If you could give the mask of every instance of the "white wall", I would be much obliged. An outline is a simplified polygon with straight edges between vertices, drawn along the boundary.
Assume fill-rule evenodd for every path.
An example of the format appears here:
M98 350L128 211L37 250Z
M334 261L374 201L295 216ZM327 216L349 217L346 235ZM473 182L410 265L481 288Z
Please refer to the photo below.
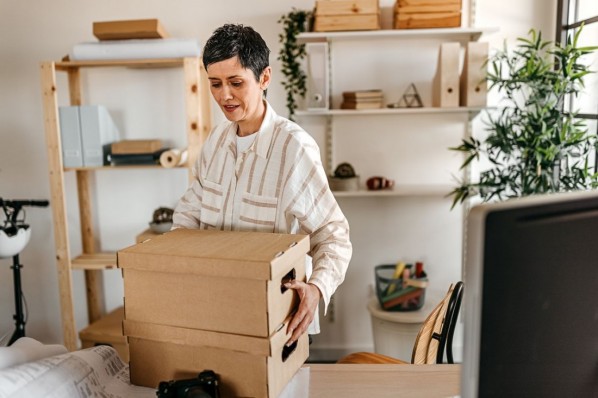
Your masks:
M77 42L92 40L92 21L158 17L172 36L198 37L203 43L215 28L226 22L236 22L254 26L264 37L272 50L271 61L275 72L268 98L279 113L286 114L279 64L277 60L279 25L277 19L293 7L304 9L313 7L314 1L251 1L230 0L214 1L106 0L99 2L64 0L45 2L0 0L0 197L11 199L24 198L50 198L40 90L39 61L58 60ZM337 293L334 322L322 320L323 331L312 347L345 350L373 348L371 329L365 302L373 277L373 266L386 262L395 262L398 256L429 261L438 289L445 289L445 282L460 278L459 263L446 267L434 256L438 249L425 244L430 237L442 243L442 252L453 258L460 258L460 234L451 233L460 222L459 213L448 213L449 201L442 199L350 198L338 200L351 224L355 253L346 281ZM181 144L184 130L183 119L182 79L179 71L132 71L114 69L84 72L84 102L105 104L128 138L177 136L172 145ZM133 243L135 235L145 229L154 208L174 205L186 183L185 171L96 172L97 189L92 194L98 209L96 223L103 250L114 250ZM27 218L33 229L33 238L21 256L24 291L28 308L27 335L49 343L62 342L51 211L47 209L30 209ZM502 30L488 37L493 46L501 46L503 38L511 41L534 27L542 30L547 38L554 38L555 0L510 0L500 1L484 0L476 2L475 17L477 26L497 26ZM389 173L405 180L415 173L407 168L390 172L392 164L377 170L376 153L368 156L353 152L353 139L358 140L363 120L346 129L354 131L339 149L341 155L360 167L364 176ZM0 259L0 335L12 333L14 308L10 259ZM81 251L74 176L67 172L68 216L73 255ZM446 136L425 138L412 133L400 135L394 145L408 155L410 144L418 140L442 140L428 143L437 147L455 145L463 131L450 130ZM106 271L104 276L108 309L121 305L122 281L117 271ZM82 273L74 271L74 283L77 324L82 327L87 323ZM403 226L417 225L422 232L417 245L402 245ZM359 69L346 68L340 76L348 88L361 78ZM311 120L304 123L322 146L324 141L321 129ZM59 103L67 104L65 77L59 75ZM424 128L427 121L407 120L406 125ZM381 0L386 16L393 1ZM219 111L214 110L215 121L222 120ZM449 157L450 170L458 161ZM428 95L423 82L422 96ZM441 181L451 177L448 171Z

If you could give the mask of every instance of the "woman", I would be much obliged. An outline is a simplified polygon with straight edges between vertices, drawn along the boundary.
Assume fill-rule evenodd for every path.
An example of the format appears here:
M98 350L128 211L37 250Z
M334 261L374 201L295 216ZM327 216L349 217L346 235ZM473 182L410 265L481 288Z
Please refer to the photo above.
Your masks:
M217 29L207 42L203 51L203 63L208 75L211 93L228 120L213 129L194 168L194 179L190 187L180 200L173 216L173 228L190 228L310 234L310 255L313 260L313 273L311 264L307 264L306 271L308 282L292 281L285 286L297 290L301 300L299 307L288 327L291 336L287 344L293 344L306 330L311 334L319 333L319 325L316 313L320 297L324 300L326 309L333 293L343 280L352 252L347 221L329 188L317 145L311 136L296 124L276 114L264 97L271 80L272 69L269 65L269 49L260 35L249 26L227 24Z

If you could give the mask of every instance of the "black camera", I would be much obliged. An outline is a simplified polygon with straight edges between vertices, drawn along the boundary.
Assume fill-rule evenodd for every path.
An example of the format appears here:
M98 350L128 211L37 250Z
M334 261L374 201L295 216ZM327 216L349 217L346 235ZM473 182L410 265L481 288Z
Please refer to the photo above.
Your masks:
M219 376L214 372L210 370L204 370L195 378L189 379L164 381L159 383L157 394L158 398L219 398L220 396L218 383L219 381Z

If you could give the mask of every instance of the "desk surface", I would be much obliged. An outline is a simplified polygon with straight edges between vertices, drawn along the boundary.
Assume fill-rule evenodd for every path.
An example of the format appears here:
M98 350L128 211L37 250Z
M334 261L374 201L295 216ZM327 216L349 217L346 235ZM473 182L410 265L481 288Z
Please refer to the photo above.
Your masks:
M328 398L343 397L395 397L399 396L418 397L450 397L459 395L460 389L460 365L381 365L335 364L307 364L303 366L310 367L309 398L324 397Z

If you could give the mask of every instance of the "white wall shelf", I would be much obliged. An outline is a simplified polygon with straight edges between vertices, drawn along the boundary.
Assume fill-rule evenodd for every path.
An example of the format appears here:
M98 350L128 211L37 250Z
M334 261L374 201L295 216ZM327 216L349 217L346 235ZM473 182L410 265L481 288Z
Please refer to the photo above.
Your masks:
M479 39L482 34L497 32L499 28L489 27L487 28L448 28L426 29L407 29L385 30L359 31L325 32L308 32L299 34L297 38L299 43L314 42L330 40L351 40L362 39L366 40L390 38L393 39L422 39L427 37L434 38L442 37L444 39L462 40L475 41Z
M375 115L410 115L433 114L462 113L468 113L473 116L477 115L478 113L487 108L483 107L463 107L443 108L425 107L417 108L414 107L410 108L389 108L350 110L342 109L308 110L296 110L296 116L352 116Z
M432 185L423 185L404 185L398 186L393 189L378 190L336 191L333 192L335 196L340 198L353 197L407 197L430 196L439 197L446 196L454 187L447 185L436 184Z

